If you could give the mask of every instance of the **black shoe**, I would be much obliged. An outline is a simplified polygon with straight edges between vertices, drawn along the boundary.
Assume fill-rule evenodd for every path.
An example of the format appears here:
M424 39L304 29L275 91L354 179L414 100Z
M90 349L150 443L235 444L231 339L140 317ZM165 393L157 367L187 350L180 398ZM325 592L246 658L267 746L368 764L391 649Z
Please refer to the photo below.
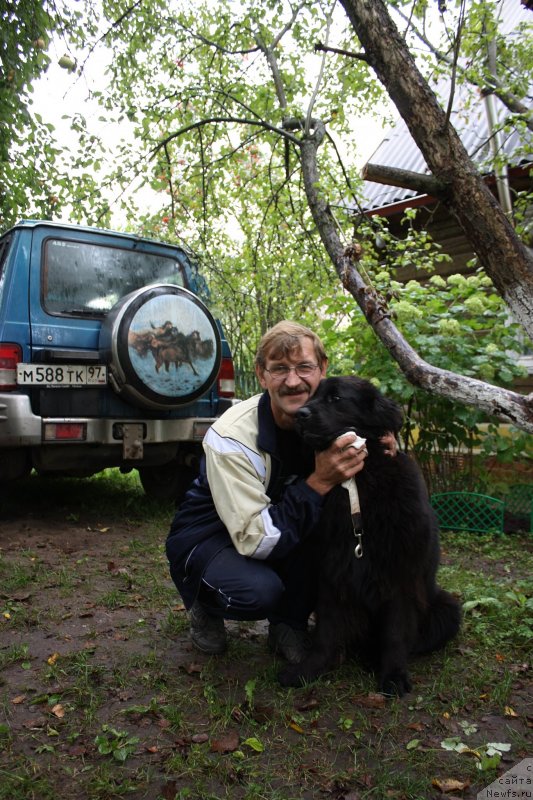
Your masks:
M269 649L275 654L280 655L286 659L290 664L298 664L303 660L306 655L310 645L310 640L308 632L291 628L287 623L280 623L274 624L269 624L268 645Z
M197 649L206 654L215 655L223 653L227 646L226 633L223 619L211 615L206 610L197 600L190 609L189 620L190 618L190 636L193 644Z

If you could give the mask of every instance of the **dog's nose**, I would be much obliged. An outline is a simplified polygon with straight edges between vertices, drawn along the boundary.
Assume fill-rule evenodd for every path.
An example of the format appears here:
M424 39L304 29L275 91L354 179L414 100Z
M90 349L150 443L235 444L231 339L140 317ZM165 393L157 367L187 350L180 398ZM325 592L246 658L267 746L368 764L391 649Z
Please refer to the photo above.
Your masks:
M305 419L309 417L311 414L311 410L306 406L302 406L296 413L296 417L301 419Z

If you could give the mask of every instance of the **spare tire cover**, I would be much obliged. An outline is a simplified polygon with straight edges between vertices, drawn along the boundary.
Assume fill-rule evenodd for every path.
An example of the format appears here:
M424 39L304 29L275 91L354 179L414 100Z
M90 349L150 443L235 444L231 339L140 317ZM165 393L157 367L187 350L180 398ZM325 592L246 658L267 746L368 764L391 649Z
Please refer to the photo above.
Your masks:
M171 409L190 403L209 390L219 372L221 360L221 340L217 325L209 311L198 297L188 290L174 285L158 284L137 290L122 298L107 316L102 326L99 343L101 356L109 366L111 383L117 392L129 401L146 408Z

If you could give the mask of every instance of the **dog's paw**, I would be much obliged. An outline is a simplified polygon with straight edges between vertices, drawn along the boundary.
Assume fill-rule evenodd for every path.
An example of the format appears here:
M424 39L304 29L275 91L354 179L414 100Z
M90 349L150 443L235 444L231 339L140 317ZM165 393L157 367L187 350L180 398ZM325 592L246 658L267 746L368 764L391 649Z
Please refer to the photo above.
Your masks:
M298 665L288 665L281 670L278 674L278 680L281 686L286 688L291 687L303 687L305 680L298 667Z
M383 694L392 697L402 697L411 691L412 686L410 678L407 672L400 671L390 673L383 677L379 684L378 689Z

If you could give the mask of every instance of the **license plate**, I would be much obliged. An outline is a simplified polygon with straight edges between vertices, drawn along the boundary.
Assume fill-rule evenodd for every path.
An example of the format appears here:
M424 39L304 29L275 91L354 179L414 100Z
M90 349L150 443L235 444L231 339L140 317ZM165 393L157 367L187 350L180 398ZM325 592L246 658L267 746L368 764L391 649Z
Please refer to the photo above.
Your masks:
M64 387L77 386L105 386L107 382L107 367L103 365L51 365L18 363L17 368L17 385L26 385L60 386Z

